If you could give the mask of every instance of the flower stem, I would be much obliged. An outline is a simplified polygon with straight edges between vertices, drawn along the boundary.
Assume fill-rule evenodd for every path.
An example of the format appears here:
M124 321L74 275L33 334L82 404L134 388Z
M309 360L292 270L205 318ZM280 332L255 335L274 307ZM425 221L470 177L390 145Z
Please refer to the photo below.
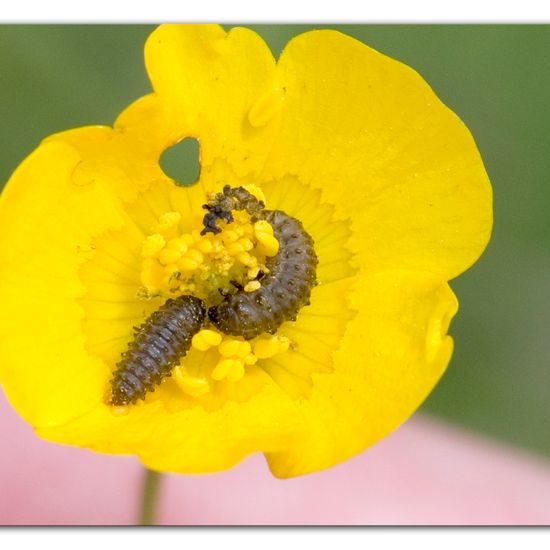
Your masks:
M160 473L145 468L144 472L141 496L141 504L139 520L139 525L155 525L157 507L161 477Z

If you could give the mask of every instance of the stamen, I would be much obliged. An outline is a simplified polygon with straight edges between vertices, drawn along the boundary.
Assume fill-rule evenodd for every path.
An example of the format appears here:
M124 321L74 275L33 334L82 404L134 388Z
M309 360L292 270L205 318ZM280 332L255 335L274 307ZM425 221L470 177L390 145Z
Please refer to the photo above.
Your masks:
M154 257L166 246L166 242L163 236L157 233L147 237L143 245L142 250L142 256L148 258Z
M229 358L233 356L238 356L242 355L239 352L242 342L236 339L232 338L225 338L218 348L219 353L224 357ZM245 355L250 352L250 347L248 351Z
M166 238L170 238L177 235L178 228L181 218L181 214L178 212L168 212L159 217L159 222L157 226L157 232L163 234Z
M185 293L195 294L204 300L210 301L218 294L218 289L231 289L229 285L231 280L235 281L248 292L259 289L262 283L257 280L259 272L266 273L265 260L277 254L279 245L270 223L264 220L256 221L247 210L233 211L231 224L219 222L219 233L208 232L202 236L197 228L187 233L181 233L178 228L182 216L176 212L167 212L160 217L156 228L157 232L145 239L142 249L143 258L141 279L144 289L140 291L140 296L151 297L162 295L167 297ZM266 199L256 186L251 185L240 189L238 196L240 201L244 196L252 212L258 202L258 198ZM227 196L223 195L225 201L237 201L229 191Z
M219 362L212 373L212 378L217 381L223 380L225 377L230 381L235 382L241 379L245 373L243 362L237 359L225 359Z
M200 351L205 351L212 347L218 346L222 340L222 336L219 332L207 329L203 329L196 334L195 335L192 340L192 346Z
M204 352L217 347L218 358L215 362L211 375L212 379L218 381L225 379L232 381L240 380L244 376L247 366L255 365L259 359L271 357L289 350L289 342L288 338L278 336L266 335L250 341L245 341L240 337L225 336L215 330L203 329L192 338L192 346L198 351Z
M184 367L178 366L173 370L172 377L180 389L185 393L193 397L198 397L207 393L210 391L210 386L208 381L206 378L198 377L194 377L188 374Z
M247 283L244 287L244 291L248 293L252 292L261 288L261 284L258 280L254 280Z
M288 338L279 336L260 336L255 340L253 345L254 355L259 359L264 359L272 357L289 349L290 341Z
M259 245L259 250L268 257L276 256L279 251L279 243L274 235L272 226L265 220L260 220L254 224L254 233Z

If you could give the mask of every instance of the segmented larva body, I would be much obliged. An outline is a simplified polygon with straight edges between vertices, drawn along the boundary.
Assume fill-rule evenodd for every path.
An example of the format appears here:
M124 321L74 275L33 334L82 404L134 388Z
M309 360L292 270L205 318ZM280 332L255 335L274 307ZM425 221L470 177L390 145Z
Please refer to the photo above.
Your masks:
M136 331L135 339L130 343L127 351L123 354L111 381L111 391L110 404L117 406L128 405L144 398L147 392L153 391L162 380L170 375L173 368L188 351L194 334L199 331L206 317L206 309L201 299L189 295L182 295L175 299L169 299L144 322Z
M266 260L266 266L270 272L261 279L261 288L251 292L240 290L234 294L228 294L220 304L209 309L208 316L213 325L223 333L251 339L264 332L273 334L283 322L296 319L301 308L309 303L312 288L316 285L316 267L318 263L313 240L305 230L300 221L278 210L272 211L263 210L259 212L255 208L254 215L269 222L279 243L279 251L277 255Z

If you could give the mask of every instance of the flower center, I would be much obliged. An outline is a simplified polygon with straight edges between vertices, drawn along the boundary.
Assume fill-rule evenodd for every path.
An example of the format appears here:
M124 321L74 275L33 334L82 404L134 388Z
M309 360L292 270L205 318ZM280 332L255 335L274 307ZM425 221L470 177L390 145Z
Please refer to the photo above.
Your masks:
M227 294L236 288L251 292L261 287L260 277L267 273L268 269L265 264L267 258L276 256L279 250L279 244L273 233L273 228L267 220L253 221L251 215L244 211L235 211L231 221L220 220L218 232L202 232L198 229L187 232L180 232L181 213L177 212L169 212L162 215L154 233L146 238L142 247L142 258L141 279L143 286L141 293L145 299L158 296L167 297L183 294L191 294L204 300L207 304L212 305L220 302L223 295ZM262 200L264 194L255 186L245 186L247 190Z
M233 207L243 207L233 196L238 189L251 205L248 209L259 215L266 199L258 187L251 185L236 189L224 188L228 195L220 194L212 197L211 202L203 207L210 211L204 218L204 230L180 231L181 213L167 212L161 216L154 233L145 238L141 251L143 259L140 278L143 285L139 293L145 299L187 294L200 298L213 310L234 291L246 294L258 292L262 287L262 278L271 272L265 261L279 254L280 245L268 220L256 218L244 209L233 211ZM186 369L184 361L173 369L172 375L181 390L193 397L209 392L211 380L238 382L245 374L246 367L255 365L259 359L266 359L288 350L290 343L289 338L267 334L244 340L244 335L230 336L213 327L201 330L192 337L192 347L195 352L209 352L208 368L202 368L204 376L194 376Z
M289 176L275 182L263 183L261 192L256 186L246 186L246 191L265 204L260 215L253 209L230 209L231 221L227 215L227 204L214 200L199 185L184 189L171 185L154 187L126 207L128 223L119 229L94 237L81 268L81 279L86 291L80 301L84 312L83 323L88 351L102 360L113 374L136 338L134 327L141 327L171 299L189 295L200 300L206 313L201 328L190 336L181 360L175 364L170 373L137 403L146 406L161 403L168 411L177 412L198 406L206 410L217 410L228 401L246 402L273 382L293 399L309 395L315 376L331 372L333 354L353 313L346 298L348 284L354 271L347 243L351 231L348 220L335 220L332 206L321 203L319 193ZM105 390L107 395L112 377L107 375ZM206 212L201 206L206 200L210 207ZM164 344L154 335L154 344Z

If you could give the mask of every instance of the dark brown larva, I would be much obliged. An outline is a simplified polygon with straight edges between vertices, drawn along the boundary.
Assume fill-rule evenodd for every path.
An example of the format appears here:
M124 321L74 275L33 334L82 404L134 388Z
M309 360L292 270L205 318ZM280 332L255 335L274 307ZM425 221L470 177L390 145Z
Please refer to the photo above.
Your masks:
M273 334L283 322L296 319L301 308L309 303L312 288L316 285L316 267L318 263L313 240L305 230L300 221L278 210L272 211L254 209L254 215L269 222L279 243L279 254L266 260L266 265L270 272L261 279L261 288L252 292L238 291L234 294L227 294L219 305L210 308L208 312L209 319L215 327L223 333L251 339L264 332ZM249 193L248 202L252 202Z
M162 380L170 375L173 368L190 348L193 335L200 330L206 316L206 309L201 299L189 295L183 295L175 299L170 299L156 311L137 329L135 338L129 345L128 350L123 354L111 381L111 391L110 404L117 406L128 405L144 398L147 392L153 391Z

